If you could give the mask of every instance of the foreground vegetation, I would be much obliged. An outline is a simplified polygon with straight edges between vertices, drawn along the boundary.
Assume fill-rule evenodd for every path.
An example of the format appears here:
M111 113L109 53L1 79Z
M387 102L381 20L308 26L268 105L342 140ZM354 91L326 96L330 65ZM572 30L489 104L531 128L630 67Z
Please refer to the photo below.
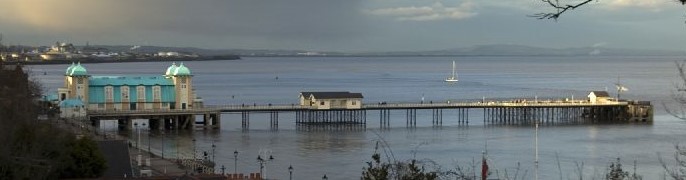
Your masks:
M19 66L8 66L0 64L0 145L0 179L46 179L69 178L91 178L100 177L106 169L104 158L95 141L87 137L78 138L73 134L63 129L59 129L43 120L38 120L38 115L45 111L37 100L41 97L41 89L39 84L30 80L28 74Z
M392 152L388 146L382 145L380 150L379 143L385 141L379 141L370 160L363 169L361 179L366 180L426 180L449 179L461 180L494 179L508 179L512 180L523 179L535 179L533 174L528 174L528 171L522 170L520 164L508 174L508 169L489 169L485 157L481 163L472 162L472 164L467 166L462 166L458 165L452 169L444 169L429 160L422 161L415 159L400 161L395 159ZM632 171L629 172L618 157L615 162L610 162L602 175L597 174L589 177L583 174L583 163L577 165L573 177L568 176L569 179L577 179L581 180L586 179L623 180L642 180L643 176L636 173L637 167L635 160ZM676 146L676 152L674 155L674 165L667 165L673 163L663 160L660 156L659 160L665 172L665 176L659 178L663 179L686 180L686 147ZM562 170L560 169L560 179L564 179ZM481 164L479 169L475 164Z

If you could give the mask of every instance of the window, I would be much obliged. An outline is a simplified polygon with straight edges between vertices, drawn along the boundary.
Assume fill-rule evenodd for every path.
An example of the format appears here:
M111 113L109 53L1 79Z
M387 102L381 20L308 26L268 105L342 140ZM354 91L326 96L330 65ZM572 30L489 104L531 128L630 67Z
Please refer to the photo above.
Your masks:
M123 86L119 89L121 90L121 95L122 101L126 101L124 100L128 101L129 99L129 87L127 86Z
M347 105L346 104L346 101L345 100L341 100L341 101L340 105L343 106Z
M145 90L145 86L138 86L136 87L137 97L138 101L145 101L146 97Z
M153 99L156 100L160 100L161 98L161 87L159 86L153 86Z
M103 103L99 103L98 106L98 108L102 109L103 107L104 109L104 104Z
M325 102L321 101L323 102L320 102L320 105L325 105Z
M111 101L109 102L113 101L113 87L111 86L105 86L104 89L105 97L106 101Z
M83 78L78 78L77 82L78 80L78 84L83 84Z
M352 101L352 103L351 101L352 105L356 105L356 101Z
M181 83L186 83L186 78L181 78Z

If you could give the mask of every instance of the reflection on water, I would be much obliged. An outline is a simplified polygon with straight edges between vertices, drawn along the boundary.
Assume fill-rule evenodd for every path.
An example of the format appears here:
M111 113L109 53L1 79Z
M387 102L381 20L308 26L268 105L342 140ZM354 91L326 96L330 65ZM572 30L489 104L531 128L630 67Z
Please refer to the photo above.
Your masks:
M321 131L332 132L344 132L365 131L366 129L366 124L360 124L340 123L334 123L330 124L297 124L296 127L296 131L313 132Z

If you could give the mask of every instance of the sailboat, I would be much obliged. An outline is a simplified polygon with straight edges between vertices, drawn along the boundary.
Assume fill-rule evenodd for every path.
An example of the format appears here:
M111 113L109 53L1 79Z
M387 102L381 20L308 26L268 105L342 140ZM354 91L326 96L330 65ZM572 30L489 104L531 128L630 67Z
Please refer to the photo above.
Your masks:
M453 61L452 66L452 75L446 78L445 81L448 82L458 82L458 78L456 73L455 70L455 61Z

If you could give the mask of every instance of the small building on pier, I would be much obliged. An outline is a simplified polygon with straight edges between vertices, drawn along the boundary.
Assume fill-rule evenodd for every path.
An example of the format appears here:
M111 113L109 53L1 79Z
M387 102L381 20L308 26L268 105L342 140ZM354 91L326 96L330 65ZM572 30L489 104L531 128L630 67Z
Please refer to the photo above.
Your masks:
M594 103L605 103L611 101L612 101L612 99L609 94L605 91L591 91L588 96L589 100L589 102Z
M351 93L346 91L344 92L300 92L300 106L308 106L314 109L361 109L362 105L362 101L363 97L361 93Z
M77 119L85 118L86 116L86 110L85 106L81 100L77 99L67 99L65 100L64 100L59 103L60 113L60 118L70 118Z

